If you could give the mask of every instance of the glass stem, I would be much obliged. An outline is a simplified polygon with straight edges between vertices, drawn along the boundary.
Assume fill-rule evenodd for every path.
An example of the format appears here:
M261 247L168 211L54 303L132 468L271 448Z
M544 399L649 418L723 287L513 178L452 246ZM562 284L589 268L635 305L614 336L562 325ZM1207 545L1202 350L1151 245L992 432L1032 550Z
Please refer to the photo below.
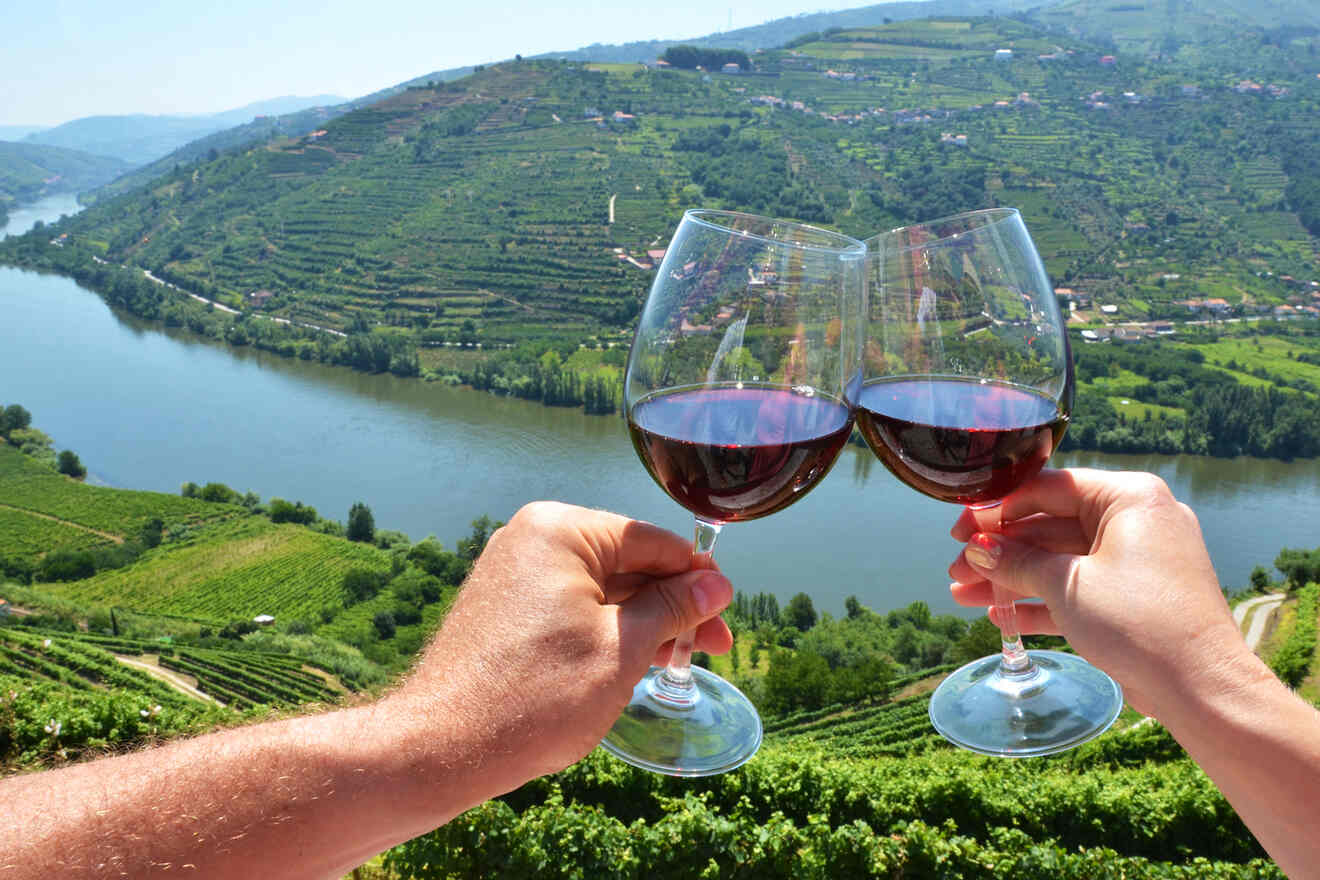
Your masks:
M1001 671L1006 674L1020 675L1029 672L1032 667L1032 662L1023 645L1016 614L1015 604L1008 591L997 582L992 581L993 598L996 616L1001 633ZM977 505L972 509L981 510L998 507L999 502L984 505Z
M670 660L661 678L661 686L667 689L677 689L686 692L693 688L690 664L695 638L696 630L692 629L684 632L676 638ZM697 517L695 521L695 531L692 561L692 568L714 568L713 555L715 543L722 528L721 524L712 523Z

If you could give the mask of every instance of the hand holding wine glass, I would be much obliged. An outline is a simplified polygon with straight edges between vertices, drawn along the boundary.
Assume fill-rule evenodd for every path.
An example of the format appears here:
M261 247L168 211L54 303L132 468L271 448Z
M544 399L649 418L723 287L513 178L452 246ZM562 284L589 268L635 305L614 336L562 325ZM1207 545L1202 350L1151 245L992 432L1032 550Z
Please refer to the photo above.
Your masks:
M790 222L720 211L688 211L674 235L647 300L630 355L625 383L625 409L633 444L644 466L663 490L695 516L694 568L710 566L714 542L724 524L767 516L798 500L827 473L853 428L852 400L858 384L863 244L842 235ZM708 671L690 666L691 633L677 639L667 668L653 668L603 744L613 754L640 767L673 775L698 776L728 771L746 761L760 745L762 724L750 702L736 688Z
M865 382L858 401L858 425L874 453L899 479L929 496L977 509L995 508L1004 496L1039 472L1066 430L1075 386L1066 329L1045 270L1017 210L992 208L898 229L868 240L869 311L864 366ZM1104 731L1122 708L1122 692L1110 678L1073 654L1023 649L1011 593L995 588L994 616L1003 634L1003 655L975 661L949 675L932 697L930 715L936 730L959 746L987 754L1014 756L1044 755L1070 748Z

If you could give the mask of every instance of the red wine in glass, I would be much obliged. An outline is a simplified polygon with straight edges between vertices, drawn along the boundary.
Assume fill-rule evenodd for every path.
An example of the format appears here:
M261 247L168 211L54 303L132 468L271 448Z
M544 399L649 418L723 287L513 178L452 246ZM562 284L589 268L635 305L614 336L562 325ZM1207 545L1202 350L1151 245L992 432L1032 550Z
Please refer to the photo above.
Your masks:
M659 487L694 516L692 568L714 567L713 548L724 524L767 517L800 499L825 476L853 429L853 398L861 383L865 246L838 233L784 220L713 210L687 211L669 243L640 316L624 379L624 409L634 450ZM670 775L693 777L728 772L750 759L762 743L763 727L754 706L733 684L690 662L696 629L676 637L666 666L651 666L601 746L631 765Z
M1018 210L992 207L892 230L868 240L866 346L856 420L870 447L893 474L925 495L980 511L992 508L1040 471L1067 428L1075 385L1066 325L1046 270ZM1003 634L1001 654L970 662L946 677L932 695L928 713L936 730L958 746L984 754L1022 757L1052 754L1078 745L1108 729L1123 707L1121 687L1074 653L1024 648L1012 595L1001 583L992 582L995 616ZM988 521L1002 527L1003 511Z
M1036 390L1006 382L948 377L911 377L877 381L865 385L858 399L857 427L879 458L899 479L923 493L943 501L967 505L983 505L1002 498L1039 471L1062 438L1069 418L1056 400Z
M824 394L789 389L730 386L697 388L660 393L640 400L629 412L629 426L635 450L655 480L675 501L699 517L712 522L727 523L757 518L780 510L795 501L827 473L850 434L853 422L849 406Z

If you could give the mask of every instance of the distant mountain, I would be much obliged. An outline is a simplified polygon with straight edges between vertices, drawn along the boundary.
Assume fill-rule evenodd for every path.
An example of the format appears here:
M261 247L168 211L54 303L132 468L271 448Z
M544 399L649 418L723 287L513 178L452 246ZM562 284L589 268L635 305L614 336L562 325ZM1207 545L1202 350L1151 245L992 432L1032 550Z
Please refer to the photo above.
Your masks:
M78 119L27 136L23 142L57 146L120 159L134 166L147 164L192 141L218 131L251 121L258 116L293 112L311 107L343 103L344 98L323 95L312 97L283 97L260 102L217 114L160 116L142 115L95 116Z
M1033 22L1126 52L1175 52L1181 46L1223 41L1245 32L1259 33L1263 39L1282 46L1299 38L1308 39L1312 46L1320 30L1320 5L1313 0L1154 0L1118 2L1111 0L1064 0L1032 9L1028 16Z
M45 130L49 126L21 125L0 125L0 141L18 141L29 135Z
M0 141L0 209L30 202L52 194L79 191L99 186L125 172L130 166L121 160L47 145Z
M340 96L324 94L313 96L284 96L252 103L239 108L205 116L223 126L235 126L245 124L264 116L277 116L295 113L309 108L333 106L347 102L347 98Z

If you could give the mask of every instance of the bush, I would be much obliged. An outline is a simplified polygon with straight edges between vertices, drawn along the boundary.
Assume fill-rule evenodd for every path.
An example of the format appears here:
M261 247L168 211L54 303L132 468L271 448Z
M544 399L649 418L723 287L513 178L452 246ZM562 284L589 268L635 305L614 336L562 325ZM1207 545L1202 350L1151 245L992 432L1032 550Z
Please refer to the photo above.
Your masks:
M384 585L384 577L382 573L375 570L362 568L353 568L345 573L342 584L345 596L345 604L355 604L374 597Z
M1320 607L1320 584L1310 583L1300 591L1294 628L1270 660L1270 667L1280 679L1292 688L1298 687L1308 674L1315 655L1317 634L1317 614Z
M57 470L62 474L78 479L85 477L87 472L76 453L70 450L62 450L57 457Z
M268 507L268 514L271 520L276 523L290 522L299 524L308 525L316 522L319 517L317 512L314 508L305 505L300 501L292 503L280 498L271 498Z

